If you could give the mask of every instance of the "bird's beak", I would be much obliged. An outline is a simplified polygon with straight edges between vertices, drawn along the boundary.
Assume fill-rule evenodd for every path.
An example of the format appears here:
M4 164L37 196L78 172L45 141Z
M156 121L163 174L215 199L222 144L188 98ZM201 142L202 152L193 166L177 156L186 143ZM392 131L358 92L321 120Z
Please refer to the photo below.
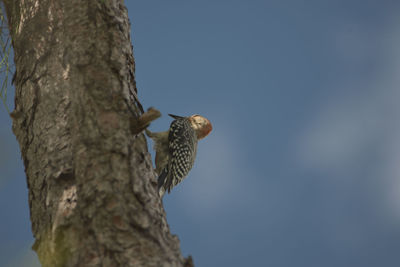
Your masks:
M171 114L167 114L170 116L175 119L180 119L184 118L184 117Z

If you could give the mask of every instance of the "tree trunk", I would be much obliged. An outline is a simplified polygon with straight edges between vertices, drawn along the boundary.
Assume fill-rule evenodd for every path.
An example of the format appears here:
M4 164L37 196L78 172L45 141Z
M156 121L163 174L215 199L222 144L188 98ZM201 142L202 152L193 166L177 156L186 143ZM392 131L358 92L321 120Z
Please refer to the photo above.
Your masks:
M15 92L15 109L12 114L13 120L13 130L19 142L26 172L33 234L36 240L33 248L37 253L43 266L178 266L191 265L190 259L185 261L181 255L178 238L170 234L161 201L157 194L154 171L143 133L132 134L132 121L138 118L143 111L137 99L134 72L134 63L130 35L130 27L126 8L121 0L54 1L48 0L3 0L6 8L13 43L16 72L14 78Z

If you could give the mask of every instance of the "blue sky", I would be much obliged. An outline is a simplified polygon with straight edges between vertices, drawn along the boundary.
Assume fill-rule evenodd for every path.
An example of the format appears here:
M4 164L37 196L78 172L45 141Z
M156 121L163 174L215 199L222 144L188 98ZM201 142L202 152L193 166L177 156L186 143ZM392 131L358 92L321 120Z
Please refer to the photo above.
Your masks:
M151 126L153 131L166 130L171 120L166 113L181 115L201 114L212 120L214 131L200 142L197 161L188 178L163 199L171 231L179 236L184 255L192 254L196 266L300 266L398 267L400 262L400 129L398 100L400 96L400 2L386 0L282 1L189 1L126 1L132 25L132 37L136 62L136 76L140 98L144 107L155 106L165 115ZM28 249L33 241L30 230L26 183L19 152L5 109L0 106L0 215L0 262L8 266L35 266L36 258Z

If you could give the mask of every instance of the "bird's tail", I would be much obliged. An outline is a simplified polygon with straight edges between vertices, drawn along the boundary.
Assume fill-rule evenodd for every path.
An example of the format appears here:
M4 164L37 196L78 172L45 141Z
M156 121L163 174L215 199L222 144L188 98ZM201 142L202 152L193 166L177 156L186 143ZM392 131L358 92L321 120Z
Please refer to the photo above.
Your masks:
M167 176L168 172L168 168L166 166L162 171L158 178L158 189L160 197L162 197L165 193L166 192L165 183Z

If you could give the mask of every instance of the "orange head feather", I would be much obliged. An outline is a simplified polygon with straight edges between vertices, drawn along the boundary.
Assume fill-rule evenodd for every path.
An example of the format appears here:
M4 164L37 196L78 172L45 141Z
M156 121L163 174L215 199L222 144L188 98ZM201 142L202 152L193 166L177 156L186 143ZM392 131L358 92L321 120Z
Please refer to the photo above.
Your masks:
M194 115L193 115L188 118L194 130L196 131L198 140L199 139L201 139L207 136L212 130L212 125L210 121L206 118L197 114L196 114Z

